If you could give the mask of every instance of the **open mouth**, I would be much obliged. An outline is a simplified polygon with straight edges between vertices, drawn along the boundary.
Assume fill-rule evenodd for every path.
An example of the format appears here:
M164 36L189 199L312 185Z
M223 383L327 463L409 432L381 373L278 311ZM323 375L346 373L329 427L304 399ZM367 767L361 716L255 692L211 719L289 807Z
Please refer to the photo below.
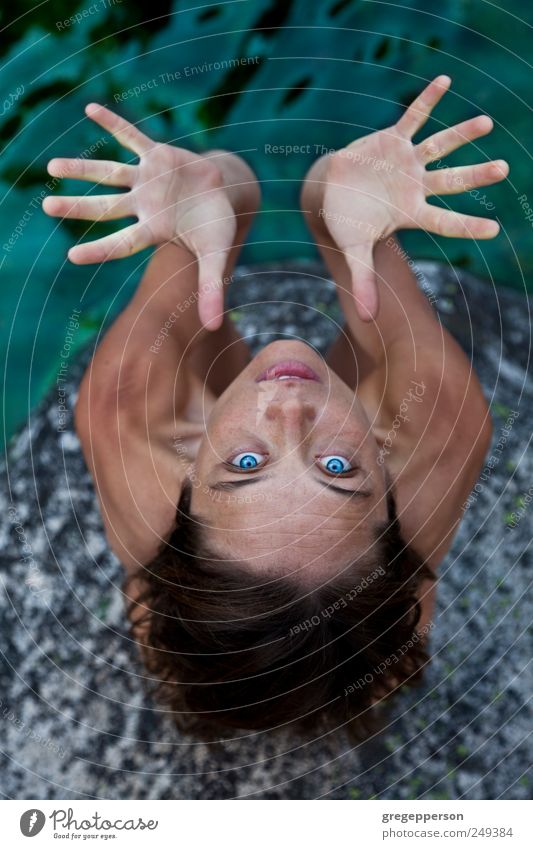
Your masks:
M256 382L269 381L298 380L309 380L321 382L319 377L316 372L307 365L297 360L285 360L274 365L268 368L260 375L256 378Z

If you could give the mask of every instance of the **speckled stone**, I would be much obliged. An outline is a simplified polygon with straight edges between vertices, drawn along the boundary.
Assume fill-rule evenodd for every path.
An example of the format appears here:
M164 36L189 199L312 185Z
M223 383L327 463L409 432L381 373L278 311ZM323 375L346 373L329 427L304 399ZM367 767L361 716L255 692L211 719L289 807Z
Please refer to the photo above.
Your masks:
M472 357L492 406L497 462L487 471L440 572L437 609L431 643L433 658L422 689L401 693L392 704L386 730L353 749L341 730L319 740L299 741L285 734L247 734L211 747L178 734L168 715L154 704L143 689L143 668L128 634L121 591L121 566L107 548L93 489L69 415L63 433L58 433L57 399L52 391L10 443L0 499L2 657L0 664L1 794L7 798L77 799L302 798L378 798L387 799L528 798L532 794L527 771L532 758L526 742L532 720L526 706L532 688L530 675L532 602L526 593L530 578L533 505L520 502L533 483L533 452L525 452L530 436L532 382L527 372L531 341L527 300L514 292L497 290L465 273L427 263L419 264L442 320ZM336 335L340 315L333 289L320 266L310 263L287 263L282 270L268 266L241 268L229 290L235 319L255 350L274 339L297 333L323 351ZM78 384L89 354L87 350L68 374L67 401L72 412ZM518 413L508 433L504 429L512 410ZM522 509L517 522L508 516ZM242 306L244 297L256 306Z

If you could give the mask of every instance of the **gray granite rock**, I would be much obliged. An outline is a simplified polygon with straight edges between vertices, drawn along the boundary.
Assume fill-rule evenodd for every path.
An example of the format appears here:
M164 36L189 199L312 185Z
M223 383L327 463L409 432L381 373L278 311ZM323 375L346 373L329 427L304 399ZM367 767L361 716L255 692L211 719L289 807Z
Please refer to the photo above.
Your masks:
M528 798L531 792L527 738L532 723L526 705L531 689L531 596L526 596L530 579L533 506L525 498L533 482L533 452L529 451L532 386L528 370L531 341L528 302L515 292L500 290L455 270L420 262L427 292L444 322L470 354L492 406L495 421L492 469L486 469L448 557L442 565L432 643L433 660L421 689L400 694L393 704L385 731L355 749L340 731L318 740L299 741L286 735L247 734L209 748L177 733L169 717L150 700L143 687L143 669L129 636L123 609L120 565L107 548L92 485L72 425L72 408L89 349L69 371L66 397L69 411L63 433L58 432L57 398L53 390L10 443L0 496L1 604L2 657L0 664L1 793L8 798L319 798ZM322 351L334 337L340 316L332 287L318 264L287 263L282 271L266 266L240 270L229 290L235 318L255 349L287 333L299 334ZM244 298L260 305L239 306Z

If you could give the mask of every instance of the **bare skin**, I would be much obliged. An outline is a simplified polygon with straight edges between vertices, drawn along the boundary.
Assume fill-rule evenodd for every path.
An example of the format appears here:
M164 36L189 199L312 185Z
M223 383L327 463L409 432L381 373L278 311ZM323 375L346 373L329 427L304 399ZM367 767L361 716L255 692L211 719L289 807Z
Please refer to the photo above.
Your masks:
M459 178L464 190L505 178L506 163L485 163L458 175L448 168L429 176L424 164L491 130L490 118L481 116L414 146L411 139L447 88L446 78L436 78L394 127L363 138L312 166L302 189L302 210L335 283L347 326L324 361L304 343L290 341L267 346L252 361L246 345L222 311L223 283L230 276L260 198L257 183L248 166L235 155L217 151L202 157L153 143L109 110L93 106L87 113L141 155L136 173L120 171L124 166L53 160L50 171L128 186L131 191L98 211L83 199L50 199L44 206L49 214L90 219L135 209L142 227L128 233L124 244L116 233L103 245L76 247L76 261L101 261L154 244L158 245L133 299L101 342L81 385L75 423L96 486L109 543L129 573L150 560L171 529L179 496L187 477L193 485L192 510L203 518L204 532L221 557L246 559L262 581L282 569L310 587L328 581L371 544L373 527L386 518L385 493L392 482L404 537L435 570L449 547L461 515L461 506L478 476L491 437L488 407L467 357L436 318L392 235L399 227L422 227L439 234L491 239L499 230L496 223L442 211L426 203L427 194L456 192ZM257 380L265 370L286 359L295 359L315 370L318 380ZM423 625L431 616L434 590L422 587ZM346 464L341 474L328 468L331 456ZM367 166L371 158L388 163L385 170ZM253 457L254 466L240 467L241 456ZM174 316L163 338L160 329ZM172 171L173 181L158 179Z

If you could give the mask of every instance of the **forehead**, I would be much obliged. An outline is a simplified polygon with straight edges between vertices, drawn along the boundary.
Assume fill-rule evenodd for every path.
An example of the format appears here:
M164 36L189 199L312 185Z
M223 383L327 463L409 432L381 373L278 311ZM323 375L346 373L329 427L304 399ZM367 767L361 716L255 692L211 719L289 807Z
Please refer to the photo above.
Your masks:
M357 527L333 527L329 520L323 526L314 526L308 521L303 528L288 520L280 520L275 527L232 531L212 528L206 535L207 544L223 559L241 561L262 576L289 574L298 575L298 580L308 579L314 582L323 579L330 579L343 573L349 568L357 567L357 563L375 559L375 534L376 522L367 519Z
M266 568L280 560L294 567L324 562L324 558L347 561L354 550L366 549L371 545L375 528L384 518L382 506L336 496L324 490L315 498L291 494L289 489L285 496L257 498L253 501L246 501L243 493L224 493L221 500L193 499L191 505L193 512L199 511L203 534L207 543L226 558L254 561L259 568Z

